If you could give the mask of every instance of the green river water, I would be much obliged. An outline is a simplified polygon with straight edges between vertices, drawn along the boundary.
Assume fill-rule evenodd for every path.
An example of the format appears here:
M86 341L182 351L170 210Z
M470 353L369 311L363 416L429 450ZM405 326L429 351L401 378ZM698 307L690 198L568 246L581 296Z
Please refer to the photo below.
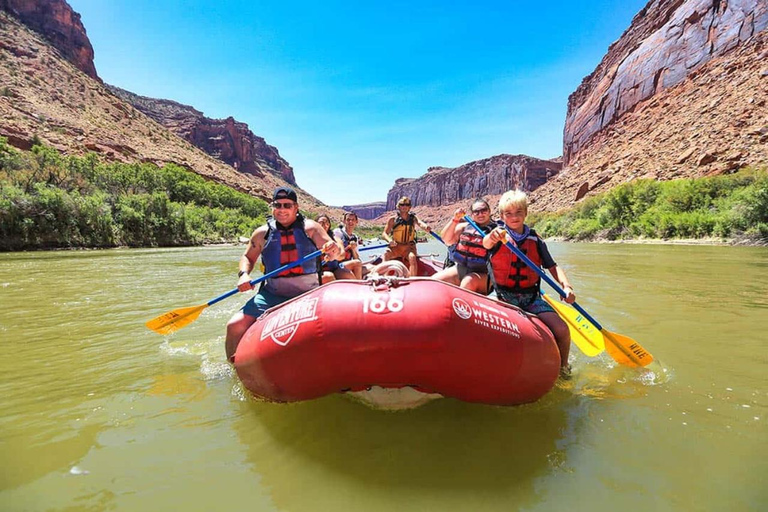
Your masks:
M617 366L606 354L589 359L573 348L574 377L534 404L509 408L475 405L444 398L407 412L376 411L339 395L293 405L261 403L247 397L223 354L223 334L226 321L242 304L246 296L235 296L207 309L197 321L166 339L144 328L144 322L174 308L201 304L234 287L241 247L20 253L0 255L0 511L76 510L423 511L543 511L560 510L759 511L768 509L768 248L552 243L553 256L569 273L582 306L610 330L635 338L662 363L666 371L639 371ZM442 248L430 243L419 250L440 252Z

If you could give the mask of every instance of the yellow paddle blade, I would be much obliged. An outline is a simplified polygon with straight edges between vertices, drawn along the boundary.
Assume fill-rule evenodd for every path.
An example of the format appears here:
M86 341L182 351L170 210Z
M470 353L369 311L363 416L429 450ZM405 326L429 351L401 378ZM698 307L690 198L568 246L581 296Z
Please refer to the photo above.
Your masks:
M613 359L620 364L631 367L643 367L651 363L654 359L652 355L648 352L636 341L626 336L603 329L602 331L606 344L606 350Z
M548 303L568 325L572 341L586 356L591 357L597 356L605 350L605 345L602 333L580 313L574 308L557 300L552 298L548 295L542 294L543 297Z
M169 334L182 328L196 320L201 313L208 305L205 304L197 306L176 309L155 318L145 323L148 328L160 334Z

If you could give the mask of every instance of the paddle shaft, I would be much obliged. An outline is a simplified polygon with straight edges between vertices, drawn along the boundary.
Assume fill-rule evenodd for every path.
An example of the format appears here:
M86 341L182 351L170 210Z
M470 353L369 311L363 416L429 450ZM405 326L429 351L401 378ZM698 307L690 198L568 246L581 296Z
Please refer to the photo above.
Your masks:
M318 250L294 262L289 263L278 268L264 275L250 281L252 287L259 283L293 267L298 266L309 260L318 257L322 254L322 250ZM239 288L235 288L213 299L206 304L206 306L210 306L223 300L239 292ZM357 251L364 251L388 247L388 243L374 246L361 248Z
M565 298L566 296L564 290L537 265L532 261L519 249L515 245L506 240L505 244L514 254L533 270L554 289L558 292L561 297ZM571 305L588 320L599 330L602 331L603 327L577 303L574 301ZM477 231L482 233L482 230L468 216L464 217Z
M320 249L315 251L296 261L284 265L249 282L252 287L259 283L276 275L284 271L300 265L307 261L320 256L324 252ZM240 292L239 288L235 288L213 299L206 303L206 306L210 306Z
M444 245L445 245L445 243L441 237L433 231L430 231L429 233L440 242Z

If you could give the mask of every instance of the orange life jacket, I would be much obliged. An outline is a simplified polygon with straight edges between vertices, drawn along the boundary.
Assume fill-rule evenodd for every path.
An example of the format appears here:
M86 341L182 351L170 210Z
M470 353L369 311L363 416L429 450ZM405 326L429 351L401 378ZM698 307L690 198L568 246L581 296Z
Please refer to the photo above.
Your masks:
M496 249L492 249L488 264L489 273L495 288L515 293L538 293L540 286L540 276L503 244ZM541 268L542 260L539 248L540 239L532 229L527 238L516 245L534 264Z

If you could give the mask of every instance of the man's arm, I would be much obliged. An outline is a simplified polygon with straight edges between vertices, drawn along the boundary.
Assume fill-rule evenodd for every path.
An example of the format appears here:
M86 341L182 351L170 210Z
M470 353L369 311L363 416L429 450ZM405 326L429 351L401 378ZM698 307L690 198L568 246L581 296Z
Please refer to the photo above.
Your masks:
M328 260L336 260L343 255L343 249L340 243L335 241L330 238L325 230L315 221L308 219L305 222L305 229L307 233L318 248L321 248L326 255Z
M239 261L239 269L238 288L241 292L249 290L253 288L250 284L251 278L250 273L253 269L263 249L265 237L268 229L267 224L256 229L252 234L248 242L245 250Z
M447 246L457 243L460 235L467 225L467 222L461 222L466 213L464 209L460 208L455 211L453 218L444 226L441 232L441 237Z
M386 241L391 244L393 240L390 235L391 235L394 226L394 222L395 218L391 216L389 220L388 220L384 230L382 233L382 238Z
M431 227L427 224L423 222L417 217L415 219L417 224L424 230L428 232L431 232Z

